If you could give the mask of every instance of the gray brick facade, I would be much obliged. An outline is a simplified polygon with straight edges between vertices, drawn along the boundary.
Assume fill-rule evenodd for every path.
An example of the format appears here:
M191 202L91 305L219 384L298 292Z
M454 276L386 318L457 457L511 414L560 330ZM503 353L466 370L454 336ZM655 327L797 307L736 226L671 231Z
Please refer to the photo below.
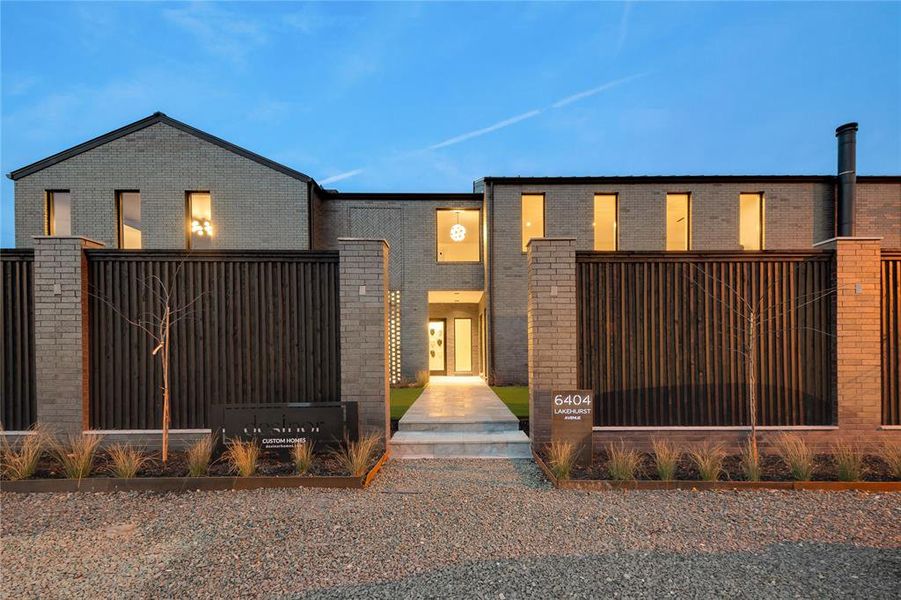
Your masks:
M47 190L70 190L72 199L72 233L100 241L109 247L117 247L116 191L137 190L141 192L141 223L144 248L184 248L186 244L186 193L190 191L210 191L212 198L212 222L216 232L211 242L214 248L241 249L254 248L309 249L308 183L294 178L164 123L157 123L21 178L15 182L16 247L31 247L33 237L46 234L46 207L45 194Z
M390 416L388 398L389 388L387 356L388 334L388 272L389 248L383 240L342 239L338 241L340 253L339 290L340 297L341 389L342 401L358 402L361 431L379 434L386 438L390 429Z
M37 415L38 422L46 424L58 432L78 434L87 427L85 403L88 397L88 355L87 272L83 249L103 247L99 243L79 237L36 237L34 241L35 254L34 258L35 368Z

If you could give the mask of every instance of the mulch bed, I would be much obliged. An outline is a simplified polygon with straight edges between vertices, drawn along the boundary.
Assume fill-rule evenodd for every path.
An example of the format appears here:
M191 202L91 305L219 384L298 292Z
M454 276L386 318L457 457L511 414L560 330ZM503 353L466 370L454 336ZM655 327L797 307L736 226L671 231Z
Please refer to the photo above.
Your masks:
M771 455L761 455L761 481L787 482L792 480L789 470L780 457ZM595 453L591 466L587 468L575 468L571 476L572 480L607 480L611 479L605 465L607 461L607 453L602 450ZM882 482L887 481L901 481L893 477L887 464L878 457L867 455L864 459L865 471L862 481ZM831 456L823 454L815 456L815 465L811 481L837 481L836 468ZM724 460L724 471L719 479L725 481L740 481L744 480L740 465L740 455L729 455ZM701 480L698 471L688 457L682 457L676 471L676 480L691 481ZM642 462L635 479L653 481L658 480L653 456L649 454L642 454ZM541 457L547 464L547 458L542 452Z

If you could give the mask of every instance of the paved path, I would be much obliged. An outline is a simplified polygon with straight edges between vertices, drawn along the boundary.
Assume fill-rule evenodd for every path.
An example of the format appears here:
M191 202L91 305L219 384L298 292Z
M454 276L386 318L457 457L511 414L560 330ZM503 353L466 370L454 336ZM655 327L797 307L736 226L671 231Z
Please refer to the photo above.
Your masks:
M429 422L438 423L502 422L517 421L516 417L481 378L476 376L433 376L424 391L400 420L400 425Z
M552 490L531 461L436 460L428 461L390 461L368 490L260 490L241 492L0 495L0 597L25 598L512 598L897 598L901 583L901 494L794 492L592 492Z
M528 438L519 428L519 420L480 377L448 377L432 377L427 387L399 421L398 432L392 437L392 456L396 458L528 458L531 452Z

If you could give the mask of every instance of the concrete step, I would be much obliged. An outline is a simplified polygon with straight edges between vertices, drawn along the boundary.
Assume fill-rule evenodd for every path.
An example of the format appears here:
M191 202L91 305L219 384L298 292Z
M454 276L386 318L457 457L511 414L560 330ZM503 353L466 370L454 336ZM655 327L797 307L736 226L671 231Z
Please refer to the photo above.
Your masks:
M483 419L475 418L443 419L437 422L434 418L412 419L405 418L399 421L398 430L404 432L506 432L519 430L519 420L515 418L505 419Z
M391 454L393 458L407 459L420 458L530 458L531 454L529 438L522 432L517 430L498 432L423 431L399 431L391 438Z

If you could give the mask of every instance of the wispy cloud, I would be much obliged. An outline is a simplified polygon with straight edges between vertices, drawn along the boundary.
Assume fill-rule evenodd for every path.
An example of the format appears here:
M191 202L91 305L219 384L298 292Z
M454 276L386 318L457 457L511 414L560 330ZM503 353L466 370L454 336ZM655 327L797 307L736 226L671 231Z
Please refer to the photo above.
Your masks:
M266 43L268 39L265 25L258 20L238 12L224 9L215 4L195 2L183 8L171 8L162 11L163 16L173 24L193 36L204 50L211 54L219 56L238 64L243 65L249 52L254 48Z
M357 175L362 173L367 169L363 168L359 168L332 176L324 179L319 182L322 184L327 184L332 183L346 179Z
M622 49L628 36L630 14L633 4L632 0L627 0L624 4L619 29L619 34L616 48L615 49L614 56L618 56Z
M489 126L462 134L453 137L427 147L428 151L446 147L505 128L525 120L538 116L543 111L536 109L501 121Z
M552 108L559 108L595 95L646 75L646 73L639 73L633 75L609 82L596 87L579 92L561 99L551 105Z
M511 126L529 119L534 118L551 109L558 109L609 90L633 80L643 77L648 73L639 73L608 82L598 86L567 96L556 101L547 107L535 109L497 122L491 125L454 136L421 149L395 156L396 160L405 159L411 156L452 146ZM332 183L353 177L366 171L368 167L360 167L325 179L320 183Z

